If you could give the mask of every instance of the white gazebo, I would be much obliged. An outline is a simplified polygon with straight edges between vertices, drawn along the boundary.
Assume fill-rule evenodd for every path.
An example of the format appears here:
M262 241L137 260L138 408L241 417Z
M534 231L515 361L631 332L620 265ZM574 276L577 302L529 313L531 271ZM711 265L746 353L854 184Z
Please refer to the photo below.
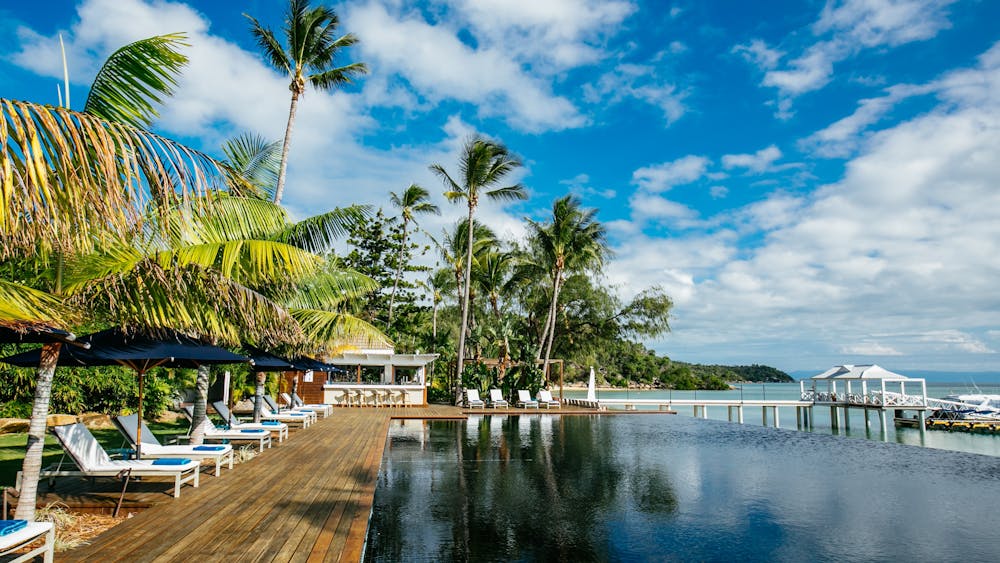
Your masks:
M911 378L885 369L875 364L854 365L846 364L833 367L826 371L810 378L812 382L811 390L805 390L805 380L800 381L801 399L831 406L831 422L835 428L839 421L838 407L844 409L845 426L849 426L848 408L860 408L865 410L866 425L868 422L867 412L870 409L879 411L883 433L886 429L885 414L886 409L918 411L922 429L927 405L926 380L917 378ZM912 391L919 384L920 394L907 394L907 383ZM893 386L898 385L899 392L887 390L887 383ZM826 383L826 390L817 389L822 382ZM841 382L843 387L837 388Z

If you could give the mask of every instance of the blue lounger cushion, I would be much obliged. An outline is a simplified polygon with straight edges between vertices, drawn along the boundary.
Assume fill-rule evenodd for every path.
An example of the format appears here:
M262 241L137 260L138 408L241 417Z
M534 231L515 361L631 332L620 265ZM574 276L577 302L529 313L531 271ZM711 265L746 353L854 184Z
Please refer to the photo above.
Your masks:
M262 429L240 429L240 432L245 433L252 433L254 434L266 432Z
M160 458L153 461L152 465L185 465L191 462L191 459L181 458Z
M196 451L222 451L226 449L225 446L216 446L204 445L200 445L193 448Z
M4 520L0 522L0 536L8 535L23 529L27 527L27 520Z
M263 421L261 424L269 426L280 426L282 422L278 421Z

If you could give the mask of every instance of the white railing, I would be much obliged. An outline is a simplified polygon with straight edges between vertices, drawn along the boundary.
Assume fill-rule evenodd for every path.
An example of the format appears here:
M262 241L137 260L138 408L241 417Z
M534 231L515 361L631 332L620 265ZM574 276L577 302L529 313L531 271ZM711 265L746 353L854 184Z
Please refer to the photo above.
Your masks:
M801 394L802 400L820 403L832 403L848 405L886 407L898 406L903 407L920 407L929 406L931 399L925 405L923 396L910 395L885 391L884 398L881 391L871 391L866 394L858 393L818 392L818 391L807 390Z

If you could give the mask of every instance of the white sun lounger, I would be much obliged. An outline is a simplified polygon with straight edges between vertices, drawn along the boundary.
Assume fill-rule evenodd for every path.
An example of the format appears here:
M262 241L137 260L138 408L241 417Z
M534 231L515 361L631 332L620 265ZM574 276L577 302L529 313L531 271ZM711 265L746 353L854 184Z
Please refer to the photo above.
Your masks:
M287 425L277 421L272 421L269 423L261 423L243 422L229 411L227 406L221 401L216 401L211 404L215 411L221 416L223 420L228 422L231 430L266 430L272 434L277 433L279 444L288 437L289 429Z
M481 408L485 409L485 403L480 399L479 395L478 390L474 389L465 389L466 397L467 408Z
M273 396L265 395L263 397L265 404L271 413L279 415L298 415L305 414L310 420L310 424L315 423L318 419L318 414L316 411L309 409L301 409L297 407L293 407L289 409L282 409Z
M518 400L516 404L517 408L539 408L539 404L538 401L531 399L530 394L528 390L517 390Z
M195 460L188 460L183 464L159 465L156 460L112 460L86 426L81 423L53 427L53 432L67 454L76 466L77 470L65 469L61 460L55 465L42 469L39 477L49 479L52 484L55 478L65 476L100 477L117 477L129 469L131 477L174 477L174 497L180 497L181 484L190 482L195 489L199 486L200 462ZM17 472L17 487L19 490L22 474Z
M311 424L314 417L314 413L302 413L288 412L280 414L270 408L265 400L260 409L262 421L278 421L288 425L297 425L302 428L308 428Z
M161 444L146 424L144 420L140 422L136 414L122 416L115 416L113 421L118 429L126 438L133 448L137 446L136 435L140 423L142 444L140 455L142 459L177 458L183 458L201 461L210 460L215 464L215 476L221 476L221 469L223 464L227 464L229 469L233 469L234 457L232 446L228 445L165 445Z
M0 537L0 559L8 563L19 563L33 561L37 555L42 555L44 563L53 563L55 539L54 532L54 526L52 522L28 522L25 528ZM44 536L45 540L42 545L34 548L27 552L14 555L15 552ZM14 557L8 560L7 557Z
M272 446L272 440L270 431L262 429L247 429L241 430L237 429L229 430L215 427L206 415L200 426L204 441L213 442L220 441L228 443L256 443L260 452ZM182 411L189 420L193 422L193 406L183 406ZM187 439L195 432L193 426L189 431Z
M561 403L553 398L549 390L542 389L538 391L537 399L541 406L543 406L546 408L561 408Z
M499 389L489 389L490 399L490 406L493 408L509 408L509 404L503 397L502 391Z
M333 413L333 406L328 404L305 404L303 400L294 392L290 397L288 393L282 393L280 397L295 408L311 410L315 412L323 414L324 418L331 416Z

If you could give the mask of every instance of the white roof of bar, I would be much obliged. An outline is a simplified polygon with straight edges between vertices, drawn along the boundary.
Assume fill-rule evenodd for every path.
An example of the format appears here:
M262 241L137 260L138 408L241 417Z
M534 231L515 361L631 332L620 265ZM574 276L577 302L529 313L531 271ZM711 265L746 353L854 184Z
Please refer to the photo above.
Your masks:
M390 352L346 352L341 355L329 359L329 363L337 365L348 365L381 366L390 365L406 367L422 367L432 362L438 358L440 354L397 354Z

